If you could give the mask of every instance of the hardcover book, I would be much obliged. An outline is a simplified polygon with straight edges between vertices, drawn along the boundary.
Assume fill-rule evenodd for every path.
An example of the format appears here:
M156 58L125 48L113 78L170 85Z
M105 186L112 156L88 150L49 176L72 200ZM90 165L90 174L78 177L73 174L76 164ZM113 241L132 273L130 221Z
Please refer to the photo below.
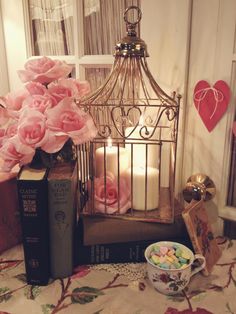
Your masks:
M48 177L48 195L49 217L50 249L50 262L51 278L63 278L72 274L74 257L74 243L77 209L77 164L73 162L71 163L58 163L52 168L50 170Z
M158 234L157 234L155 239L151 240L135 241L124 242L110 243L103 243L92 245L84 245L83 240L83 228L78 224L76 241L75 258L75 265L94 264L100 264L107 263L105 264L116 263L136 263L145 262L144 252L147 246L153 243L159 241ZM189 237L176 238L166 237L165 240L178 242L191 247Z
M201 254L205 257L206 261L206 266L203 272L206 276L212 271L213 267L221 256L221 251L217 244L216 240L212 231L211 225L208 216L207 212L204 206L203 200L199 201L192 201L186 208L182 213L192 244L193 248L195 252Z
M1 197L0 212L0 253L14 246L22 241L22 236L20 220L20 216L18 200L17 191L17 183L16 174L10 173L0 173L0 193Z
M165 240L168 238L182 238L189 237L181 214L183 209L176 200L174 221L172 224L168 224L145 222L138 221L132 220L123 220L115 218L110 218L98 216L80 216L79 226L83 229L83 244L86 245L106 244L115 243L136 241L151 240Z
M49 253L48 214L47 193L48 195L47 180L47 176L48 170L45 168L35 169L25 166L20 171L17 180L17 184L19 204L23 237L23 243L25 263L27 283L33 285L47 285L49 278Z

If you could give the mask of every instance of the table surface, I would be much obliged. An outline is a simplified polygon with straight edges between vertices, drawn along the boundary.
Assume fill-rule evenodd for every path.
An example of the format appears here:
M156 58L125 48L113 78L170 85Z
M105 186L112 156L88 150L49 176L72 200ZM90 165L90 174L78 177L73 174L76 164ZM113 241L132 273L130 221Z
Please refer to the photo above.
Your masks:
M166 313L171 314L180 313L184 314L193 313L204 314L208 313L221 314L225 313L236 314L236 240L221 238L219 242L223 252L222 256L213 269L212 273L206 277L199 273L193 276L188 286L183 293L173 296L163 295L154 289L146 277L146 264L122 264L83 266L76 268L73 276L62 280L54 280L47 286L43 287L26 285L22 245L16 246L0 255L0 314L6 313L17 314L59 313L82 314L162 314Z

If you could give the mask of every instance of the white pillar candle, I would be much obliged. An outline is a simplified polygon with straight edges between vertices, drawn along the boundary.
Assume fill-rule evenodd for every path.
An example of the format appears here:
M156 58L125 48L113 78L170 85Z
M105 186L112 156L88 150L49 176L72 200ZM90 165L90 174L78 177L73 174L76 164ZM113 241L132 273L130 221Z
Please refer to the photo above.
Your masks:
M125 133L126 139L126 143L125 147L129 150L131 155L131 148L133 145L133 156L132 165L137 166L146 167L146 146L147 148L147 166L157 168L159 168L159 149L160 149L159 145L155 143L151 144L153 142L150 140L159 140L159 131L158 127L154 132L154 127L147 127L148 133L149 131L148 139L145 140L140 134L145 134L145 129L142 125L138 125L137 128L131 127L126 128ZM151 136L150 138L149 140L149 136Z
M159 170L155 168L151 167L133 167L131 171L131 167L127 171L128 178L132 184L131 188L132 192L132 208L136 210L150 210L157 209L159 204ZM130 179L132 175L132 180ZM146 198L144 197L146 193Z
M111 172L116 176L118 176L118 162L119 164L119 174L121 175L128 168L130 164L129 159L129 153L127 149L123 147L113 146L108 145L110 146L103 146L96 149L95 154L95 176L97 177L104 176L104 170L106 169L106 173ZM106 168L104 169L104 164ZM119 153L119 158L118 156Z

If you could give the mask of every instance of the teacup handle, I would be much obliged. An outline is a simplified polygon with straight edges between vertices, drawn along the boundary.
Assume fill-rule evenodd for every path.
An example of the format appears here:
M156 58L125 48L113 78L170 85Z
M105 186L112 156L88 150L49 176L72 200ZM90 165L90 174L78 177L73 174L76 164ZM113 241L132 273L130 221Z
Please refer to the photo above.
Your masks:
M194 257L194 262L196 259L201 260L202 260L202 262L200 266L198 266L193 270L192 271L190 275L191 278L194 274L195 274L199 272L203 269L205 268L206 262L205 257L203 255L199 254L195 254Z

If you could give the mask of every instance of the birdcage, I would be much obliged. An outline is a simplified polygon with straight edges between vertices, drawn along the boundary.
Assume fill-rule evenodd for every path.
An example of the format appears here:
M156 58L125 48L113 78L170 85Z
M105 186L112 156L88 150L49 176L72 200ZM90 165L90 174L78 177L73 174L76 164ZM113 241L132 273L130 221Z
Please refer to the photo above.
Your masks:
M80 206L82 215L100 215L108 217L155 222L172 223L174 218L174 194L176 158L180 96L173 92L172 96L167 95L157 84L149 70L146 58L148 54L145 42L138 37L135 29L141 18L141 10L135 6L128 7L124 14L127 30L127 35L115 46L114 63L110 73L104 83L94 92L87 97L78 102L78 106L90 114L98 130L96 138L88 143L78 146L80 194ZM128 15L131 9L136 12L136 20L131 22Z

